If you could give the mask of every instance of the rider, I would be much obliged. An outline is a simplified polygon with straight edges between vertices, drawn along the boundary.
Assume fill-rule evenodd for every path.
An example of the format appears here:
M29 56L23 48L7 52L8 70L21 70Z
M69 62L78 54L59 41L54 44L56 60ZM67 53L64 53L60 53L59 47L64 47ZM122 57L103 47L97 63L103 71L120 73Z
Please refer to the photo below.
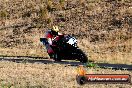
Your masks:
M53 41L54 41L55 38L60 35L64 35L63 34L59 32L59 30L58 26L53 26L52 29L50 29L46 32L45 37L47 39L48 43L46 45L47 51L50 57L50 58L54 58L54 52L52 48L53 47L55 46Z

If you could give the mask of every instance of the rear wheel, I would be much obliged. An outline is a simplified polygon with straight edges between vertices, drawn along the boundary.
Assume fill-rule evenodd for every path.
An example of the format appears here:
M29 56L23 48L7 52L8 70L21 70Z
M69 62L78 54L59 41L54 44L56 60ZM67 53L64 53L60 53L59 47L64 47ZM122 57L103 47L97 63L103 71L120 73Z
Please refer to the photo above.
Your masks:
M61 61L61 56L60 58L59 54L55 53L53 59L56 61Z
M54 53L53 53L51 58L55 60L56 61L61 61L61 57L59 53L59 49L58 51L59 48L55 46L51 46L52 50L53 48Z

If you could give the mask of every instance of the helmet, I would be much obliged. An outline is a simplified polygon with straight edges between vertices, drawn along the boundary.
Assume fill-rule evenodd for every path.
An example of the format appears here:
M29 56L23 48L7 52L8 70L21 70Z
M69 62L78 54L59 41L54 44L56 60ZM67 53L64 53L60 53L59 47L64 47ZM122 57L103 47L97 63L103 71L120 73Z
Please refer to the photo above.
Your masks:
M56 32L59 32L59 30L58 26L53 26L52 30Z

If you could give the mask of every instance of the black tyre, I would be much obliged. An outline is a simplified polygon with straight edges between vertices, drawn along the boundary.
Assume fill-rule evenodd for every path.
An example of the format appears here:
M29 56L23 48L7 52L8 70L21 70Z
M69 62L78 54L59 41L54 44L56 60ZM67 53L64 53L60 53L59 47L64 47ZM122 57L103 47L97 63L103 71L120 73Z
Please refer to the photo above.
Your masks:
M84 85L86 82L86 78L83 76L76 76L76 80L79 85Z
M60 58L59 54L55 53L57 54L54 54L53 59L56 61L61 61L61 56Z
M80 49L77 49L77 53L76 51L77 55L77 57L80 62L84 63L88 62L88 58L86 54Z

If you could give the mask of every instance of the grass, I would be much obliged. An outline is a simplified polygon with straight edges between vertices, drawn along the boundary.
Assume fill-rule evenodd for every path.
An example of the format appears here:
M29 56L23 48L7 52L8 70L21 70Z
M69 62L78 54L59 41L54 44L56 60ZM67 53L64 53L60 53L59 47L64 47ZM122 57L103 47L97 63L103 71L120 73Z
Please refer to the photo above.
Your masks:
M123 0L112 3L112 2L109 3L105 1L99 0L91 0L87 1L83 0L75 1L70 1L60 0L57 2L52 1L54 0L47 0L47 2L43 0L39 1L35 1L31 0L31 2L26 2L25 0L23 1L7 1L6 4L2 5L5 9L4 10L8 11L9 19L4 21L6 26L2 26L1 30L0 31L0 55L19 56L34 56L47 57L47 55L46 51L40 43L39 38L44 36L45 31L48 29L51 24L55 24L62 25L62 28L65 34L72 34L77 35L74 37L77 37L79 42L79 47L85 51L88 56L90 60L114 63L117 63L132 64L132 51L131 44L132 46L131 35L131 30L130 32L131 26L131 3L128 3L129 0ZM1 16L4 17L6 16L6 13L0 12ZM36 14L35 18L31 17L32 11L34 15L35 14ZM26 17L22 17L22 13L26 15ZM62 19L66 20L62 22L61 19ZM24 25L19 27L19 24ZM78 5L78 3L82 4L83 5ZM66 9L61 9L64 7ZM17 16L19 18L14 18ZM1 8L0 11L3 11ZM116 21L120 21L119 23ZM120 25L119 29L118 25ZM29 13L30 15L26 14ZM58 7L55 6L57 5ZM112 20L115 19L117 20Z
M1 11L0 12L0 19L6 19L8 15L7 11L3 11L5 10Z
M130 40L131 41L127 41L124 43L113 42L109 42L98 44L92 44L88 42L84 39L78 41L79 45L80 48L85 51L85 52L88 56L90 60L92 60L96 62L109 63L111 63L116 64L114 63L121 64L132 64L132 58L131 60L132 55L132 51L131 51L132 49L130 48L132 41ZM120 46L126 46L124 47L118 47Z
M5 87L10 88L8 87L15 88L33 88L31 87L40 88L45 88L50 87L48 88L56 87L58 88L63 87L67 88L80 87L80 88L87 87L87 88L94 87L100 87L105 86L103 87L107 88L114 87L112 88L125 87L129 88L132 86L128 84L93 84L87 84L83 86L79 86L76 82L75 78L77 73L77 67L72 67L64 65L54 64L39 64L33 63L35 64L28 63L24 64L20 63L16 63L12 62L3 61L1 62L0 63L0 87ZM112 70L108 69L92 68L86 68L87 73L90 74L107 74L128 74L132 75L132 72L126 71L117 70L117 71Z
M59 0L58 2L54 2L54 0L47 0L47 2L44 0L30 0L30 2L25 0L9 0L3 1L1 0L0 3L1 8L0 9L0 17L5 20L0 21L0 56L19 56L42 57L48 57L45 49L40 42L38 38L44 37L45 31L49 28L50 24L55 24L62 25L63 32L66 34L74 34L78 41L79 47L87 54L89 59L98 63L100 62L104 63L125 64L132 64L132 53L131 20L131 16L132 10L130 0L117 0L119 1L108 0L111 2L106 2L107 0L77 0L79 1L71 0L72 1L66 0ZM76 82L75 78L77 73L76 72L77 67L70 66L57 64L41 64L33 63L35 64L27 63L26 59L21 63L17 63L5 61L0 61L0 88L59 88L63 88L61 87L68 88L100 88L104 87L105 88L131 88L131 85L127 84L87 84L83 86L79 86ZM132 75L132 72L126 71L117 70L117 71L111 69L91 68L86 68L88 74L128 74ZM61 21L62 17L65 21ZM18 26L23 25L25 26Z
M33 56L38 57L48 57L48 53L47 55L46 51L42 50L44 49L40 50L28 49L23 49L11 48L13 49L5 48L0 48L0 55L5 56L28 56L35 57Z

